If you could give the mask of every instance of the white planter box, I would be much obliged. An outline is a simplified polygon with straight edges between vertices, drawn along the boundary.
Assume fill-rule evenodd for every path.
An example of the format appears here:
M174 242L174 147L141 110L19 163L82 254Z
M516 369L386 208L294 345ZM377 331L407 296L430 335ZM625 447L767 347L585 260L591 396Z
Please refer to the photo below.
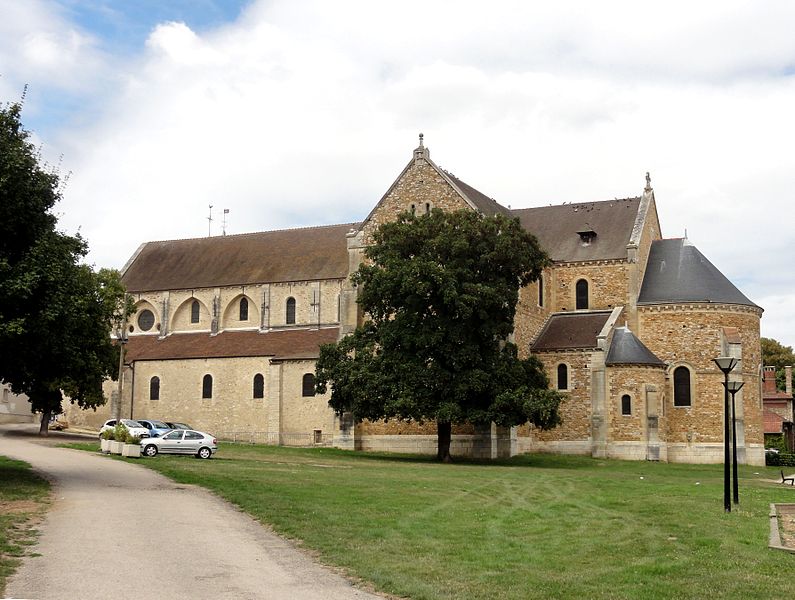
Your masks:
M121 455L125 457L133 457L137 458L141 456L141 446L138 444L123 444Z
M110 453L112 454L116 454L120 455L122 453L122 449L125 443L116 441L110 441L109 448L110 446Z
M106 439L100 439L101 447L101 451L104 453L109 453L110 451L110 440Z

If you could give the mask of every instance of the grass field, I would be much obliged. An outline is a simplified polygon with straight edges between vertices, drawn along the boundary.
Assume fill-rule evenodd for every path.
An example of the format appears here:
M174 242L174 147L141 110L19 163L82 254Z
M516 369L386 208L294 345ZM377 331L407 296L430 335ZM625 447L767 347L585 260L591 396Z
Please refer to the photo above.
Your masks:
M50 487L48 482L34 474L28 464L0 456L0 596L4 592L6 580L14 570L28 550L29 546L35 541L36 532L33 527L48 505Z
M343 567L348 573L372 583L378 590L413 598L760 598L792 598L795 555L767 549L770 502L795 502L795 491L767 481L778 477L778 470L740 466L741 506L729 515L722 512L722 465L674 465L659 463L613 461L569 456L527 455L496 463L459 462L446 466L421 457L351 453L326 449L301 449L223 444L214 460L162 456L138 461L178 481L208 487L284 535L315 551L323 562Z

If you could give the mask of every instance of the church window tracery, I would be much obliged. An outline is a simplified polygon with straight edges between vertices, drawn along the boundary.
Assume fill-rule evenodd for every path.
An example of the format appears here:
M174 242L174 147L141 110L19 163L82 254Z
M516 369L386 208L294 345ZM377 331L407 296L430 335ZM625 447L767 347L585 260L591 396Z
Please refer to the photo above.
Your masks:
M147 309L142 310L138 317L138 324L139 328L143 331L148 331L153 327L155 319L153 312Z
M239 321L248 321L248 311L249 307L248 304L248 300L244 297L240 299L239 310Z

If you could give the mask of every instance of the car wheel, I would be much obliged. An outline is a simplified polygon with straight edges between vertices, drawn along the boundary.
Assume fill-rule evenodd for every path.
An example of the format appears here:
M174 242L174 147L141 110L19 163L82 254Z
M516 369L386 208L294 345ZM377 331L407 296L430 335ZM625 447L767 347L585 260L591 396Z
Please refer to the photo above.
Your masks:
M208 459L210 458L212 454L211 449L206 447L201 447L198 452L196 457L204 459Z
M148 457L154 457L158 454L158 450L156 446L152 444L145 446L144 450L144 454Z

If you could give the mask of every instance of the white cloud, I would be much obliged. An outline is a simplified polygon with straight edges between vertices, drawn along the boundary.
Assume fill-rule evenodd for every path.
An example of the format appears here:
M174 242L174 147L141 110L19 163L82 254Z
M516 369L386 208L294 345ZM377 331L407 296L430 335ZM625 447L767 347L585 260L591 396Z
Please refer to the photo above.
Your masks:
M153 29L141 54L122 60L96 52L96 42L45 3L15 3L14 25L0 25L0 62L18 59L52 85L69 91L82 60L91 66L77 81L94 108L48 141L74 173L61 208L67 230L81 226L97 263L121 266L142 240L206 235L208 205L230 209L229 232L236 232L357 220L365 216L405 165L421 130L436 161L482 191L514 207L639 195L651 170L664 234L680 237L686 228L693 243L752 299L766 308L762 331L795 346L795 332L787 325L786 304L795 302L795 286L784 275L795 251L788 225L795 157L788 147L793 134L795 38L788 29L795 20L795 5L784 2L667 3L654 8L635 2L497 3L408 1L387 6L371 2L255 2L233 23L200 34L182 23L162 23ZM31 32L41 36L35 52L13 48Z

